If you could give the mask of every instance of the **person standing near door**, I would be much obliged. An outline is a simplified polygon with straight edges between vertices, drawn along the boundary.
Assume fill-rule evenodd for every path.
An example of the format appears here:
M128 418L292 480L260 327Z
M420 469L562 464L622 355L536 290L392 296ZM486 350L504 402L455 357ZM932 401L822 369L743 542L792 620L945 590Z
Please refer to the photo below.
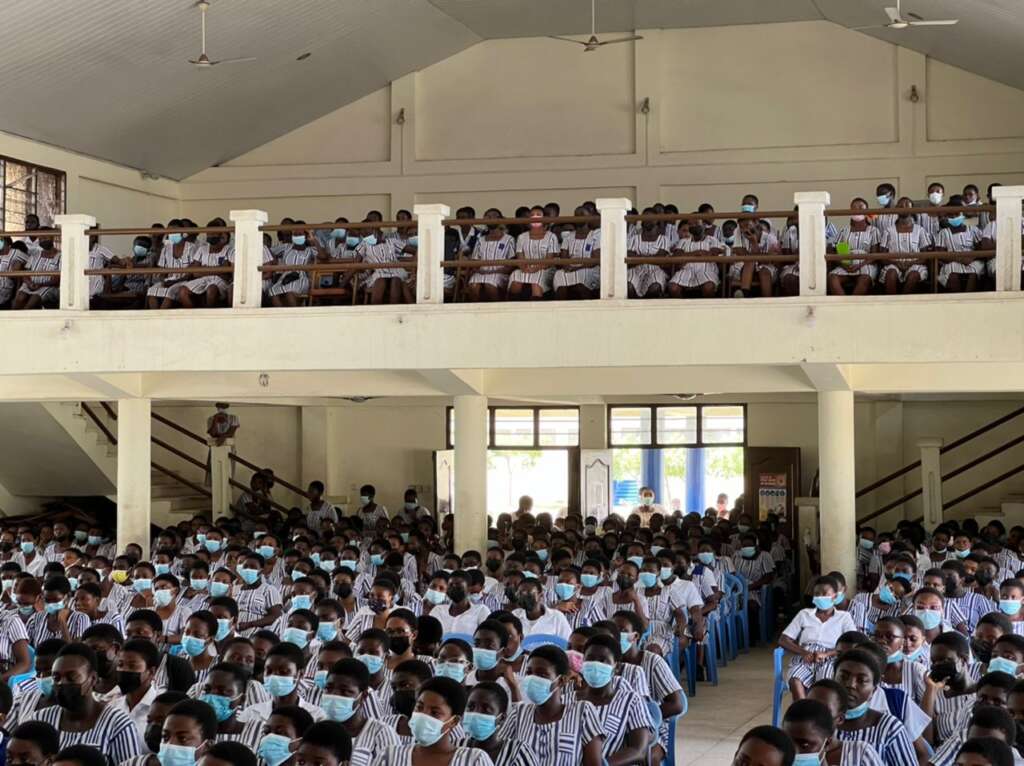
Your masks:
M654 490L649 487L645 486L640 488L639 497L639 504L630 512L639 516L642 527L649 527L651 517L655 514L659 514L665 517L665 509L659 504L655 503L655 497Z

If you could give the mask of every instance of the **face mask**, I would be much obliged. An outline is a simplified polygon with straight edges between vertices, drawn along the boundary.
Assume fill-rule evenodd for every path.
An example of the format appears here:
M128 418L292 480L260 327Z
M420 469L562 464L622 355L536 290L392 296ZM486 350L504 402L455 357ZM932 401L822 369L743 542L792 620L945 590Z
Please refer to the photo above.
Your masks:
M446 600L446 593L433 589L428 589L424 596L425 600L434 605L440 605Z
M581 575L581 582L583 587L590 588L596 587L600 582L600 576L597 575L585 573Z
M845 598L845 592L839 592L833 601L834 605L838 606L844 602Z
M382 669L384 662L384 658L377 655L365 654L356 655L356 659L363 663L371 675L374 675Z
M697 554L697 558L703 565L708 566L712 565L715 560L715 554L712 552L701 552Z
M523 593L518 595L517 600L518 606L528 613L533 612L537 606L537 600L535 595L531 592L529 593Z
M321 706L330 721L344 722L348 720L355 714L356 710L355 703L357 699L338 695L326 694L322 696Z
M331 231L330 235L332 239L338 240L345 239L347 235L347 230L343 228L336 228Z
M415 706L416 697L414 690L397 690L392 693L390 704L392 711L397 715L405 716L406 718L410 717Z
M148 249L141 245L133 245L133 251L136 257L145 257L148 253Z
M206 649L206 641L198 637L187 635L181 639L181 645L186 654L192 657L197 657L204 653Z
M674 576L674 570L670 567L662 567L660 570L660 579L664 582L671 580Z
M446 677L456 681L461 684L464 681L466 673L466 665L456 662L437 662L434 670L435 676Z
M889 194L884 194L876 196L878 204L882 207L887 207L892 200L892 196Z
M64 604L63 600L56 602L49 602L45 604L45 610L48 615L54 615L60 612L64 608Z
M166 607L170 605L173 600L174 594L172 589L162 589L160 590L154 591L154 602L157 607Z
M967 558L970 555L971 551L969 548L963 551L959 550L953 551L958 558L963 559Z
M467 595L465 588L460 586L451 586L448 590L447 595L454 605L462 602L466 599Z
M306 235L292 235L292 243L298 247L304 247L306 243Z
M426 747L430 747L439 741L443 735L444 722L423 713L413 713L409 720L409 728L416 743L421 746Z
M222 641L227 638L231 631L231 618L218 618L218 628L215 636L215 640Z
M912 662L917 660L923 653L925 648L924 646L921 646L909 653L904 654L905 659Z
M201 591L206 591L210 582L206 579L196 578L190 578L190 585L194 590Z
M878 546L878 550L883 554L887 554L891 552L892 543L888 541L883 541Z
M4 591L8 591L13 588L16 581L12 579L10 580L5 579L0 582L0 586L1 584Z
M196 748L194 747L175 745L167 743L161 743L159 747L158 758L161 766L194 766L196 762Z
M84 711L87 701L80 686L76 684L62 684L54 686L54 692L56 701L59 706L71 712L78 713Z
M965 223L966 217L962 214L958 214L958 215L950 217L947 220L951 227L957 227L961 226Z
M602 662L584 662L582 665L581 674L585 682L592 688L602 688L608 685L613 677L614 671L614 667Z
M383 566L384 562L384 554L371 554L370 560L372 565L378 567Z
M657 576L655 573L647 572L641 572L639 575L639 581L642 587L647 588L653 588L657 583Z
M207 537L206 533L198 532L195 536L197 542L201 545L205 544Z
M268 545L262 545L258 547L257 552L266 560L273 558L275 554L275 547Z
M797 753L793 762L793 766L815 766L821 762L822 756L822 752L817 752L813 753Z
M542 563L547 562L549 555L549 551L546 549L539 549L535 551L538 558Z
M548 679L533 675L526 675L521 682L522 689L525 695L530 702L535 705L542 705L553 695L552 682Z
M931 192L928 196L929 201L934 205L939 205L943 201L944 195L942 192Z
M334 641L338 634L338 630L336 624L333 622L322 622L318 625L316 637L323 642Z
M750 204L742 204L740 210L744 213L752 213L756 212L756 205Z
M128 572L124 570L113 570L111 573L111 578L115 583L119 584L123 584L128 578Z
M168 241L173 245L177 245L181 243L183 239L183 235L180 233L172 233L167 236Z
M35 610L34 606L19 606L18 609L19 613L23 615L29 615L33 614Z
M32 542L21 542L20 545L21 552L27 555L33 553L35 549L35 544Z
M269 766L280 766L292 756L290 749L290 744L291 740L286 736L274 734L267 734L261 740L257 749L257 754Z
M855 707L848 709L844 714L845 720L855 720L860 718L868 711L868 702L866 701Z
M491 670L497 666L498 658L498 651L480 648L473 648L473 662L476 667L481 670L487 671Z
M227 595L230 588L229 584L218 581L214 581L209 584L209 592L212 597L219 597Z
M312 598L309 594L294 595L291 600L291 611L294 611L298 609L310 609L312 602Z
M258 580L260 575L259 570L242 567L237 570L239 575L244 582L249 585L255 584Z
M508 662L515 662L524 652L523 647L520 645L509 655L506 648L505 657Z
M822 611L826 611L833 608L835 604L834 597L824 596L814 596L812 601L816 609Z
M981 570L976 573L975 577L975 581L980 585L985 586L989 585L993 579L993 575L986 570Z
M418 237L417 235L413 235L408 238L408 244L412 246L418 246Z
M536 580L539 578L535 573L530 570L523 570L522 575L525 579Z
M1001 672L1006 673L1012 676L1016 676L1018 664L1011 660L1000 657L995 657L990 660L988 664L988 673Z
M991 659L992 653L992 647L989 643L973 638L970 641L970 647L973 654L977 660L983 663L987 663Z
M576 594L576 586L571 583L557 583L555 586L555 590L556 594L560 600L565 601L570 600Z
M632 632L620 632L620 649L623 654L628 653L631 649L633 645Z
M273 697L284 697L290 695L294 690L296 686L296 679L289 676L276 676L272 675L266 677L263 682L265 690Z
M353 249L357 247L360 243L362 241L360 237L356 236L348 236L346 239L346 244L348 248Z
M307 632L297 627L289 627L284 631L283 638L284 641L291 643L301 649L306 647L309 641L309 638Z
M152 589L152 579L135 579L133 583L134 590L139 593L143 593Z
M375 246L377 243L377 239L375 235L366 236L363 241L369 246Z
M898 663L904 659L903 651L899 650L891 654L886 657L887 664L894 664Z
M643 558L640 556L633 556L626 559L630 562L636 565L639 570L643 565Z
M616 577L616 584L620 590L628 590L634 586L634 579L628 575L622 574Z
M649 506L654 502L654 497L650 495L645 495L640 497L641 505Z
M222 695L206 693L200 696L199 699L209 705L214 711L218 722L223 722L228 720L233 713L231 702L231 698Z
M381 599L372 597L367 598L367 604L372 611L376 614L384 612L388 608L388 604Z
M497 717L493 715L489 715L471 712L468 712L463 715L462 725L465 730L471 739L480 742L487 740L494 734L497 728Z
M868 539L864 538L860 538L859 544L862 549L868 550L872 550L875 544L873 540Z
M501 561L494 559L488 559L485 563L487 570L493 574L499 570L501 566Z
M757 550L755 546L745 546L740 548L740 553L742 557L747 558L752 558L756 555Z
M914 613L921 621L926 630L932 630L940 626L942 615L941 611L915 609Z
M1014 599L999 599L999 608L1001 612L1007 615L1015 615L1021 610L1021 602Z

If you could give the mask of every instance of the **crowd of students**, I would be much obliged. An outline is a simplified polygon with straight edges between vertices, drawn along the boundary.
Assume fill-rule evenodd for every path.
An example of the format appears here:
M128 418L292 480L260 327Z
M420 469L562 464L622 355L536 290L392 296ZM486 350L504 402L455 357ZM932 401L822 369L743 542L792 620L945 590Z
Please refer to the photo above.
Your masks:
M322 486L313 483L308 508L286 519L251 506L238 518L186 520L155 535L148 559L136 543L116 545L103 527L79 521L0 522L0 701L8 763L79 760L82 766L129 764L133 766L254 766L339 766L437 764L444 766L589 766L661 763L670 747L668 721L685 709L684 691L666 659L676 643L706 641L706 619L721 597L723 572L746 574L752 585L770 584L776 574L772 551L789 547L773 519L755 528L747 516L635 514L598 521L571 514L554 524L549 516L521 509L495 519L485 550L452 553L452 515L438 523L410 489L400 512L389 513L365 485L355 514L346 516L322 499Z
M996 223L990 213L929 214L928 207L981 205L978 187L970 184L947 198L944 185L936 181L928 186L926 205L898 195L892 183L879 184L871 204L860 196L850 201L850 209L891 208L893 213L851 216L843 227L826 218L827 253L851 256L830 265L828 287L830 293L863 295L876 288L892 295L926 289L932 267L943 291L974 291L994 284L995 258L934 261L914 258L912 254L930 252L964 253L995 249ZM713 297L724 293L733 297L799 294L799 261L715 263L719 255L799 255L799 231L795 213L779 230L767 219L720 220L712 217L715 207L704 202L690 216L671 221L643 221L630 226L627 242L628 257L707 256L708 262L687 262L676 265L636 264L627 271L630 298ZM445 229L445 300L483 301L597 298L600 279L600 226L589 224L464 224ZM350 229L347 217L336 218L334 229L302 229L306 222L285 217L280 224L296 227L264 235L263 265L300 266L366 263L382 267L358 271L326 272L276 270L263 274L264 303L271 306L294 306L302 304L411 303L415 301L415 261L418 248L417 228L409 210L399 210L394 217L399 226ZM232 275L195 272L198 267L232 267L235 249L230 233L135 236L130 254L116 255L95 235L90 238L89 268L176 268L171 274L90 276L90 295L97 307L210 308L230 306ZM0 277L0 307L26 309L57 306L61 252L53 238L29 236L19 240L0 238L0 272L53 271L54 275ZM517 208L516 219L561 216L559 204ZM568 258L591 262L564 266L532 265L531 261ZM758 196L749 193L741 199L740 212L757 214ZM643 210L644 214L679 214L676 205L659 203ZM595 203L588 200L574 210L574 216L598 216ZM888 253L909 254L900 259L873 261L855 257ZM460 207L455 216L462 221L478 218L473 207ZM24 226L29 232L40 229L38 216L28 215ZM381 211L369 211L362 223L383 222ZM168 227L197 227L187 218L168 221ZM490 207L482 219L503 219L502 211ZM207 227L226 227L223 218L213 218ZM478 265L513 260L518 264ZM458 268L452 261L472 262Z

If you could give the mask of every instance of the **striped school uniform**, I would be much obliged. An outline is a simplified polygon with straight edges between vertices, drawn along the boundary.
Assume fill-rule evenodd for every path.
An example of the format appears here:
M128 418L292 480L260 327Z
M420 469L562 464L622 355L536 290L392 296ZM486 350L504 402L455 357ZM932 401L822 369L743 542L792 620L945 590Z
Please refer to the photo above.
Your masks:
M854 629L854 621L849 613L838 610L834 610L830 618L823 622L817 616L817 611L814 607L801 610L783 631L784 635L808 651L817 652L834 650L839 637L844 633ZM795 677L808 687L812 685L821 665L808 663L801 655L793 655L787 675L787 681Z
M998 611L998 605L986 596L973 591L966 591L963 596L945 598L946 603L957 608L967 624L969 632L972 633L983 615Z
M12 271L19 267L24 267L30 257L19 250L11 249L6 253L0 256L0 271ZM13 278L3 276L0 280L0 305L5 305L10 302L14 294L14 289L15 283Z
M971 693L948 697L943 693L939 693L936 697L933 718L937 742L943 742L955 734L959 722L964 710L973 707L976 697L975 693Z
M684 263L677 268L670 282L685 288L700 288L703 284L712 283L717 287L720 283L719 266L715 263L694 263ZM699 240L691 238L679 240L672 251L672 255L695 255L717 250L724 251L724 246L716 237L705 236Z
M264 720L253 720L244 723L242 731L235 734L222 733L218 732L214 738L214 743L227 742L237 742L245 746L254 753L256 752L263 735Z
M765 577L775 571L775 566L770 554L764 551L760 551L751 559L747 559L739 554L734 555L733 560L736 569L736 573L746 578L748 582L752 583ZM749 602L760 604L759 593L752 589L749 593Z
M385 521L389 520L388 510L378 502L372 510L367 510L368 506L364 506L358 509L358 515L362 522L364 530L375 530L379 520L384 519ZM366 555L368 561L368 553Z
M28 295L35 295L40 297L43 303L55 303L59 298L59 275L62 257L60 251L51 251L54 255L48 256L41 251L29 257L26 270L31 271L53 271L55 276L44 276L28 277L23 280L18 292Z
M553 258L559 255L561 251L561 246L557 236L548 230L542 238L535 239L530 236L530 232L521 233L516 242L516 258L522 260L537 260ZM511 273L509 283L534 284L540 285L545 293L552 289L554 268L546 268L535 272L527 272L517 269Z
M870 217L870 224L879 231L880 236L883 236L887 230L895 227L899 215L895 213L885 213Z
M226 297L230 289L229 275L216 275L212 274L201 276L185 282L184 287L192 293L197 295L205 293L211 287L216 287L221 298ZM235 249L233 244L227 244L215 253L208 245L203 245L197 256L200 263L203 267L213 267L234 265Z
M514 258L515 254L515 242L510 235L502 233L499 239L493 239L482 237L476 239L471 258L477 261L506 260ZM498 266L475 269L469 277L469 284L490 284L500 289L506 287L508 283L508 274L501 272L505 267Z
M114 277L112 281L115 286L123 284L124 290L132 295L139 296L146 295L153 282L153 277L146 275L130 275L122 277ZM158 261L159 255L152 247L144 256L132 255L131 260L131 266L139 268L150 268L155 267Z
M587 701L576 701L565 705L561 718L551 723L541 724L534 722L535 706L528 703L515 703L510 706L505 723L498 734L501 739L515 739L524 743L533 751L540 763L546 766L577 766L581 761L583 750L594 738L605 736L596 707Z
M759 237L756 244L751 244L749 240L742 236L737 236L736 244L732 246L734 250L742 250L748 254L758 253L763 254L778 254L780 250L779 238L773 233L766 233L758 226L757 231ZM777 265L770 263L755 263L755 271L766 268L770 274L771 281L775 283L778 273ZM729 268L729 277L731 281L738 281L741 277L744 264L736 263Z
M20 618L17 610L0 611L0 672L6 671L14 663L13 648L19 641L28 642L29 638L24 622Z
M186 240L182 243L181 257L175 257L175 246L169 241L165 242L157 263L157 267L173 269L180 268L184 270L180 272L157 275L157 279L147 291L147 295L158 298L167 298L176 299L176 295L187 275L184 269L199 258L199 254L202 246L194 242Z
M883 681L880 684L882 688L894 688L902 690L908 698L919 704L922 699L926 688L925 677L927 673L927 669L919 663L904 660L900 662L901 678L899 682L894 684Z
M843 243L848 244L851 254L870 254L873 248L881 244L881 236L878 229L869 225L864 231L857 231L848 226L840 228L836 237L836 244ZM834 264L829 273L838 276L868 276L873 283L877 278L878 266L874 263L861 261L856 259L850 260Z
M405 244L400 240L386 238L371 245L367 239L362 240L356 248L356 253L364 263L377 264L397 264L404 257L399 248ZM396 278L404 281L409 278L409 273L406 269L397 267L368 271L365 280L365 286L370 289L380 279L387 279Z
M861 592L856 595L851 602L848 612L855 625L856 629L870 634L874 632L874 627L878 619L885 617L895 617L906 612L901 603L879 606L875 604L872 593Z
M644 700L630 685L621 678L613 677L612 682L613 697L606 705L594 705L601 728L605 737L602 751L606 758L621 748L629 732L639 729L649 729L652 735L656 733ZM568 685L563 692L563 701L567 705L577 701L578 697L574 687Z
M94 269L105 268L113 261L115 257L111 250L102 244L98 243L91 248L88 257L88 269ZM104 286L104 276L94 275L89 277L90 294L90 298L102 293Z
M504 739L497 755L493 761L494 766L543 766L534 753L521 742L510 739ZM469 747L471 741L467 738L454 741L457 746ZM350 766L363 766L356 763L354 756Z
M799 253L799 232L798 227L794 225L787 228L781 233L780 242L780 249L795 255ZM783 265L781 271L780 278L788 276L799 276L799 261ZM826 219L826 229L830 226L835 230L835 225ZM834 240L831 240L826 233L826 243L831 245Z
M359 734L352 740L352 755L348 766L369 766L390 747L402 745L402 743L396 731L378 719L367 719Z
M301 271L292 272L275 272L268 293L272 296L278 296L288 293L299 295L307 295L310 288L309 272ZM277 263L292 266L303 266L312 264L316 258L317 252L316 248L308 245L302 248L297 247L291 243L287 243L277 256ZM285 282L285 278L292 281Z
M234 597L239 608L238 623L250 622L264 618L272 607L282 605L282 598L280 589L265 582L260 582L255 588L243 587L236 592ZM251 628L240 632L244 636L249 637L256 632L259 628Z
M649 617L648 637L644 647L653 645L659 647L663 656L668 656L674 644L675 632L673 628L675 620L675 604L672 594L662 587L661 593L651 596L646 596L646 604Z
M940 230L934 238L935 247L952 253L970 252L976 249L982 238L981 231L975 226L966 226L962 231L956 232L947 227ZM950 274L959 274L983 276L985 272L985 262L979 259L969 262L952 261L946 262L940 261L940 268L937 281L945 288Z
M864 742L844 741L842 747L839 766L885 766L877 752L872 746Z
M338 263L354 263L360 260L354 247L350 247L346 239L336 240L332 238L327 242L326 247L331 262ZM344 287L352 282L355 272L338 272L333 274L320 274L319 288Z
M381 766L413 766L413 752L415 744L390 745L383 753L382 757L375 763ZM467 747L457 747L452 755L449 766L493 766L490 758L483 750Z
M5 718L4 724L6 729L11 731L19 724L34 719L36 711L53 705L55 700L44 697L40 691L36 688L15 696L9 713Z
M54 705L37 711L30 720L42 721L51 725L58 731L61 750L74 745L87 745L95 748L105 755L110 763L119 764L128 759L142 754L146 749L140 737L138 729L129 715L109 705L105 705L92 728L84 731L66 731L61 729L60 724L63 710L60 706Z
M915 216L916 222L923 227L934 240L942 229L940 226L940 220L938 215L923 212Z
M663 291L667 285L668 277L663 267L651 264L643 264L629 267L628 272L628 281L638 297L644 297L653 285L658 285ZM627 245L628 256L655 256L668 254L669 245L665 235L659 235L655 240L644 240L640 233L630 235Z
M883 712L875 725L854 731L836 730L835 737L844 742L860 742L871 746L877 752L885 766L917 766L918 760L909 733L904 725L894 716Z
M562 254L569 258L579 258L596 259L600 250L600 229L588 231L585 237L578 237L574 231L564 232L567 236L563 239ZM569 287L581 284L589 290L594 291L599 290L600 276L600 265L591 267L578 267L573 270L557 269L555 273L553 282L554 288Z
M44 641L53 638L64 638L59 626L56 630L50 628L48 619L49 615L45 612L35 612L29 619L25 627L29 637L29 642L35 648ZM73 611L68 616L68 631L72 640L78 640L91 624L89 617L81 612Z
M900 232L893 226L886 229L882 235L881 248L887 252L898 252L919 253L932 246L932 239L923 228L915 224L910 232ZM929 272L927 266L920 264L906 265L899 261L885 264L881 267L879 278L883 280L889 272L894 271L898 274L900 282L905 281L908 274L915 272L920 275L921 280L927 280Z

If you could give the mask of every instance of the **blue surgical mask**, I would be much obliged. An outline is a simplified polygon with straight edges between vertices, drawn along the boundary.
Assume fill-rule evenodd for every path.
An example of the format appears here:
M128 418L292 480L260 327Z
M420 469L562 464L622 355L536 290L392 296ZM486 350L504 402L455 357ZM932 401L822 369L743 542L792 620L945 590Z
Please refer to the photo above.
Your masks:
M310 558L316 566L319 566L321 562L320 553L318 552L314 552L310 554Z
M196 760L196 747L177 745L166 743L161 743L157 756L161 766L195 766Z
M314 685L322 690L326 688L328 677L328 670L317 670L314 675Z
M988 664L988 673L1001 672L1006 673L1012 676L1016 676L1018 664L1008 659L1001 657L993 657Z
M879 591L879 599L885 604L890 605L894 605L897 601L896 597L887 583L883 583Z
M752 213L756 212L757 207L753 204L743 204L740 208L742 213Z
M1006 615L1015 615L1021 610L1021 601L1014 599L999 599L999 610Z
M834 597L824 596L814 596L812 601L816 609L823 611L826 611L833 608L835 604L834 601Z
M495 733L497 726L497 716L472 712L468 712L463 715L462 726L471 739L480 742L487 740Z
M269 545L262 545L257 548L257 551L264 560L268 560L274 557L275 553L274 547Z
M357 566L357 561L349 559L343 559L338 562L341 567L350 571L355 571Z
M291 610L293 611L299 609L310 609L312 605L312 596L305 594L291 596Z
M359 245L362 240L359 236L348 236L346 239L346 243L348 248L355 248Z
M42 694L47 697L51 697L53 693L54 683L52 676L45 677L40 677L36 679L37 687Z
M752 558L756 555L757 550L755 546L745 546L740 548L740 553L742 557L747 558Z
M473 648L473 662L476 667L481 670L486 671L492 670L497 665L498 659L498 652L494 650L479 648Z
M723 241L726 245L730 246L734 245L735 241L735 235L723 237Z
M822 761L822 752L815 752L813 753L796 753L793 763L793 766L818 766Z
M523 570L522 575L524 579L530 579L534 580L538 579L538 575L530 570Z
M209 592L212 597L218 597L225 596L229 592L230 586L229 584L218 581L212 581L209 585Z
M338 695L328 694L323 694L320 705L329 720L340 722L348 721L356 712L356 698L346 697Z
M633 646L633 636L632 632L620 632L620 648L623 653L627 653Z
M959 227L965 223L966 217L962 214L958 214L958 215L950 217L947 220L951 227Z
M655 573L647 572L641 572L638 579L642 587L647 588L653 588L657 583L657 576Z
M964 550L955 550L954 552L957 557L961 559L965 559L969 556L971 552L971 548Z
M296 627L290 627L285 629L283 636L283 640L293 644L301 649L306 647L309 641L308 632Z
M941 624L942 618L942 614L940 611L932 610L915 609L914 613L921 621L926 630L932 630L936 628Z
M223 722L228 720L231 716L233 712L231 705L232 699L224 695L206 693L200 696L199 700L209 705L214 711L218 722Z
M133 245L133 251L134 255L138 257L144 257L149 253L148 248L141 245Z
M582 666L581 673L584 680L590 688L602 688L611 682L614 672L614 667L602 662L592 662L585 661Z
M404 502L404 508L409 511L414 511L418 508L418 503L414 502Z
M444 722L423 713L416 712L409 718L408 725L415 742L422 747L429 747L437 743L443 735Z
M245 583L250 585L254 584L258 581L260 574L258 569L241 567L237 570L240 577Z
M167 235L167 239L172 245L176 245L181 243L183 239L183 234L179 233L172 233Z
M384 658L377 655L365 654L361 654L354 657L364 664L371 675L374 675L382 669L384 662Z
M338 634L338 628L334 622L327 621L325 622L320 622L317 629L317 638L323 642L327 642L335 640Z
M904 658L904 653L899 650L891 654L886 657L887 664L895 664L901 662Z
M901 572L894 572L892 576L895 579L900 579L908 583L912 583L912 576L910 573L899 571Z
M151 590L152 586L152 580L144 578L142 579L137 579L133 581L133 587L136 592L141 593Z
M69 583L73 592L78 590L79 585L79 578L75 577L67 577Z
M375 235L370 235L365 237L363 241L369 246L373 246L377 244L377 239Z
M273 697L283 697L287 696L293 692L296 686L296 679L289 676L279 676L273 675L265 677L263 684L266 691Z
M384 558L385 558L383 554L371 554L370 559L372 565L378 567L384 565Z
M286 736L275 734L265 734L261 740L257 749L257 755L269 766L280 766L292 756L290 749L291 740Z
M712 552L701 552L697 554L697 558L700 563L706 566L712 565L715 561L715 554Z
M27 555L33 553L35 550L35 546L34 542L21 542L20 545L21 552Z
M581 575L581 582L584 587L589 588L596 587L600 582L600 576L592 574L585 573Z
M345 239L347 235L347 230L344 228L336 228L331 231L330 235L332 239L338 240Z
M198 578L190 578L190 586L195 590L200 591L204 591L208 589L209 583L208 579Z
M292 242L295 246L300 247L304 247L306 243L306 235L292 235Z
M170 605L174 597L173 590L164 588L164 589L154 591L154 602L157 607L166 607Z
M887 207L892 200L892 194L882 194L876 196L876 200L881 207Z
M441 605L446 599L446 595L444 592L433 589L428 589L424 595L425 600L434 605Z
M87 544L91 546L97 546L103 543L103 536L89 536L87 540Z
M47 614L52 615L59 613L63 609L65 605L63 600L55 602L47 602L45 605L45 610Z
M446 677L461 683L464 681L466 673L466 667L463 663L455 662L436 662L434 668L435 677Z
M554 589L559 599L563 601L571 599L576 594L576 586L571 583L557 583Z
M407 239L409 245L414 246L418 246L418 238L417 234L412 236Z
M630 562L636 565L639 570L643 565L643 557L639 556L633 556L626 559Z
M231 631L231 618L218 618L218 628L215 636L215 640L222 641L227 638Z
M220 540L215 540L207 539L204 543L205 548L211 553L215 553L220 551L222 543Z
M912 662L917 660L923 653L925 649L925 646L921 646L909 653L905 653L904 656L905 659Z
M674 570L670 567L661 567L660 572L660 579L664 582L666 582L674 577Z
M864 538L859 538L859 546L865 550L869 550L873 549L875 544L873 540Z
M182 637L181 646L185 653L192 657L201 656L206 650L206 642L202 639L194 636L186 635Z
M549 555L549 551L546 549L539 549L535 551L537 556L541 562L547 562Z
M845 592L840 591L836 596L833 603L837 606L841 605L845 599Z
M327 559L320 562L320 569L326 572L331 573L335 572L336 565L336 561L333 559Z
M866 701L857 706L849 709L845 712L844 716L846 720L853 720L861 718L866 713L869 708L868 701Z
M521 684L522 690L526 697L532 704L541 705L545 703L553 694L552 683L549 679L533 675L527 675L522 678Z

